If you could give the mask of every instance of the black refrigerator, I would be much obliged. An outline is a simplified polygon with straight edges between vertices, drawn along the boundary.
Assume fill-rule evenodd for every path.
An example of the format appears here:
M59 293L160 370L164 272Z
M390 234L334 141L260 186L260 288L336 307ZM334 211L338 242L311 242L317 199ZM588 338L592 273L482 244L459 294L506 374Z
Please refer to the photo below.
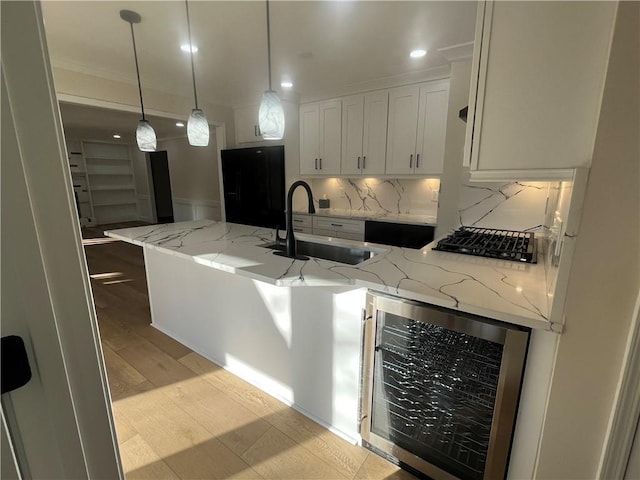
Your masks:
M222 168L226 222L273 228L277 227L285 229L285 180L284 145L222 150Z

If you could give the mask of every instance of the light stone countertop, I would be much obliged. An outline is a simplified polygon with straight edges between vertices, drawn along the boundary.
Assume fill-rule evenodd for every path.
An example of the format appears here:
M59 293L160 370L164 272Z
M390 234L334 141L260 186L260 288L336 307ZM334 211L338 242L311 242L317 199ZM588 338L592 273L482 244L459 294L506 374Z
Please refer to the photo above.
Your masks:
M365 220L375 220L389 222L417 224L425 224L435 226L437 220L435 216L429 215L411 214L393 213L381 211L376 211L337 209L320 209L316 207L316 214L309 214L306 210L296 211L292 212L297 215L323 216L341 218Z
M213 268L279 286L329 286L354 285L410 299L534 328L550 329L544 260L539 253L538 264L531 264L436 251L431 249L435 242L418 250L300 234L295 238L360 247L367 245L383 252L358 265L349 265L313 258L307 262L274 255L272 250L258 246L274 239L274 229L205 220L195 221L121 229L104 232L107 236L176 256Z

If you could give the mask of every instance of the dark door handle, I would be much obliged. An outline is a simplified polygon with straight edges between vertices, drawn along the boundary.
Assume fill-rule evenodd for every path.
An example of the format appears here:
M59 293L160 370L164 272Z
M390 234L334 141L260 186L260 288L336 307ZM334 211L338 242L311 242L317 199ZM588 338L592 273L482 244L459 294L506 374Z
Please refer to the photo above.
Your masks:
M1 393L3 394L17 389L28 383L32 376L27 354L24 343L20 336L6 336L1 338L0 353L1 369Z

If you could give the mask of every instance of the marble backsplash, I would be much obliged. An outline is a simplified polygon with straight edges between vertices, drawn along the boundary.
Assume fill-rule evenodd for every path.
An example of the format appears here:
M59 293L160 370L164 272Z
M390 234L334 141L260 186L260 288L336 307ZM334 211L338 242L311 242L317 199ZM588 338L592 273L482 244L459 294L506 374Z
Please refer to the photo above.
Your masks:
M316 199L324 198L325 194L330 201L331 208L349 210L356 212L367 212L437 216L438 196L440 185L439 179L386 179L364 178L353 179L341 178L312 179L312 189Z
M545 214L547 199L558 182L530 182L470 183L467 178L462 183L459 199L457 225L516 230L540 230L546 221ZM386 179L364 178L355 179L339 178L312 179L311 184L315 199L326 198L330 200L331 208L362 212L427 215L437 217L438 211L439 179Z
M458 226L468 226L525 231L539 231L544 230L547 201L551 190L558 182L478 182L472 183L467 180L462 183L460 192L458 212Z

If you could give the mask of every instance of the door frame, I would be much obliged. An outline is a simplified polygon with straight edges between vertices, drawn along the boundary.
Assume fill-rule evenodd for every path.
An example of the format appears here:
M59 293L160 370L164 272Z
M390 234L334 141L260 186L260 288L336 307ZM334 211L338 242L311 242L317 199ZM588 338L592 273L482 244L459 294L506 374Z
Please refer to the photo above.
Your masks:
M628 465L640 414L640 356L640 292L639 290L631 323L623 360L623 366L620 376L613 409L611 415L598 470L597 478L623 478ZM637 437L634 441L640 441Z
M20 212L20 225L27 226L18 232L33 232L21 253L26 277L31 272L37 281L21 280L37 289L24 296L47 299L38 310L21 297L13 303L25 313L3 323L3 335L10 334L9 329L19 330L27 345L33 377L29 384L3 396L9 437L13 440L16 454L24 450L28 455L17 458L29 478L30 464L24 457L35 459L40 455L62 464L61 469L80 478L123 479L113 417L90 282L76 210L61 121L48 54L41 7L37 0L18 2L2 2L2 53L3 103L11 108L2 116L11 120L2 126L12 144L6 151L12 155L13 175L24 175L21 204L2 207ZM53 426L35 445L27 439L38 437L38 432L19 398L41 406ZM3 257L2 268L13 268L17 262Z

